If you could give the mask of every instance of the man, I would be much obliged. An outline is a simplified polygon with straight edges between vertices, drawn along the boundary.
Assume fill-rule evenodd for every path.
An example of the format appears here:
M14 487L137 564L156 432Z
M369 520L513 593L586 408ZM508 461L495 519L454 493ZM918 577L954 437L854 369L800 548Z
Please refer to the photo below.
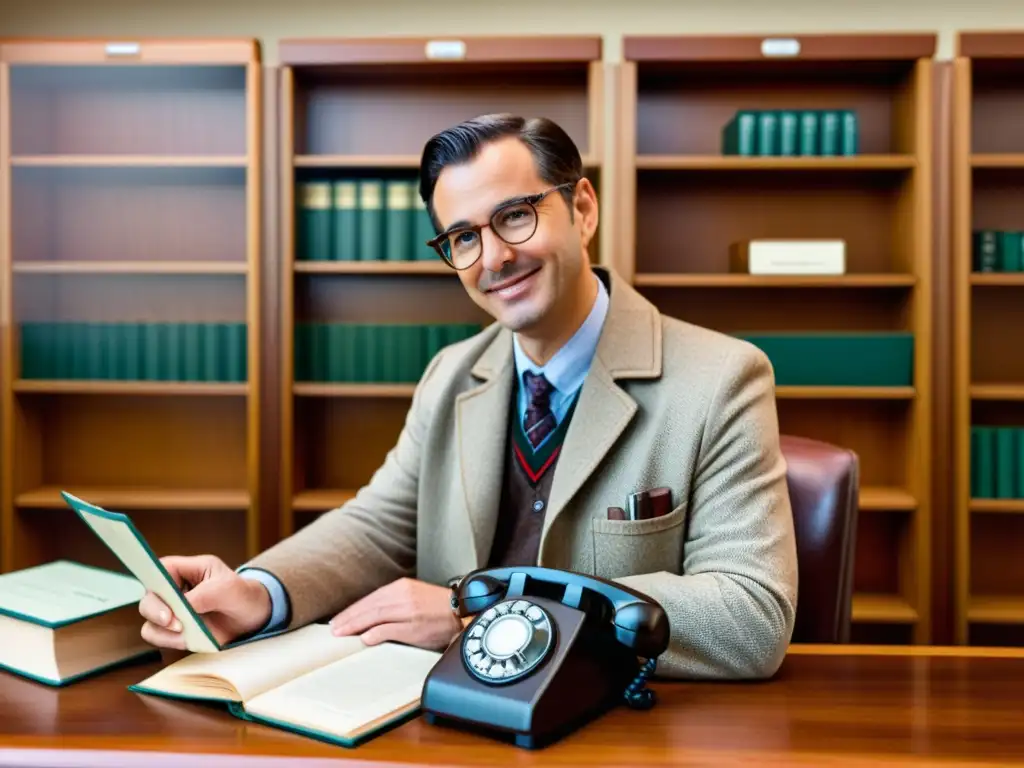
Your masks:
M491 115L466 122L432 137L422 153L420 190L440 234L433 245L459 276L470 298L497 320L477 336L444 349L431 361L417 386L404 429L382 466L356 497L234 571L212 556L165 559L170 574L191 586L187 596L220 640L302 625L329 616L336 635L358 634L369 644L392 640L441 650L464 626L450 611L448 579L488 565L535 564L613 579L658 599L670 618L672 642L657 664L658 675L699 678L760 678L776 672L791 637L798 589L794 534L774 401L772 371L766 356L750 344L664 316L614 273L590 266L587 249L598 225L598 203L572 140L550 121ZM640 520L609 519L608 508L625 506L628 494L661 486L671 489L672 507L667 514ZM141 603L144 637L156 645L181 648L180 625L154 595Z

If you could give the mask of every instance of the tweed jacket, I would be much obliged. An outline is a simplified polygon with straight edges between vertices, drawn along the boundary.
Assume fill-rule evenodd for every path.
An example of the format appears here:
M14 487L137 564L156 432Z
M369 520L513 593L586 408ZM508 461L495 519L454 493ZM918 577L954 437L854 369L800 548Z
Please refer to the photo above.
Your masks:
M797 601L797 567L793 521L779 439L772 367L764 354L750 343L665 316L615 273L595 267L610 290L608 315L557 464L540 542L537 565L583 572L622 583L656 598L670 617L671 642L657 665L657 675L680 678L764 678L778 670L791 637ZM366 486L350 501L270 548L246 565L273 573L287 589L291 608L289 626L295 627L329 616L396 577L409 576L438 584L487 564L499 505L515 367L511 332L494 323L473 337L443 349L430 363L419 381L399 440ZM674 507L666 516L636 521L607 520L608 506L624 506L629 493L661 486L671 488Z

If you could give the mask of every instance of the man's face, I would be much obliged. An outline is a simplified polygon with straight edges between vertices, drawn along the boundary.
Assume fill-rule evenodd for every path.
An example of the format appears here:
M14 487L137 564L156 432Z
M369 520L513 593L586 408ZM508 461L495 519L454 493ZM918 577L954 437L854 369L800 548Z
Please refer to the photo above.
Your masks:
M482 253L476 263L457 273L470 297L501 324L515 332L542 328L545 320L557 315L561 299L577 288L583 271L588 268L587 246L597 225L597 205L592 186L585 179L577 183L572 210L559 192L552 193L536 204L537 226L533 235L523 243L510 245L497 236L490 226L484 227L478 239ZM510 200L547 191L552 186L539 177L530 149L516 138L508 138L489 143L467 164L447 167L441 174L435 187L433 206L440 224L444 230L458 222L474 225L487 224L500 206Z

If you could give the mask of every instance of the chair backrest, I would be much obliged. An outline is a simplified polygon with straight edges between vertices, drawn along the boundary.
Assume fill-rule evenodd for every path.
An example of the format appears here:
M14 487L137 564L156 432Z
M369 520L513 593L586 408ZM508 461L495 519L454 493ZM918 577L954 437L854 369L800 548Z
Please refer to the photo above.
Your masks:
M799 592L793 642L810 643L849 643L858 504L859 458L853 451L821 441L784 434L781 438L782 451L788 465L787 480L794 517L799 576Z

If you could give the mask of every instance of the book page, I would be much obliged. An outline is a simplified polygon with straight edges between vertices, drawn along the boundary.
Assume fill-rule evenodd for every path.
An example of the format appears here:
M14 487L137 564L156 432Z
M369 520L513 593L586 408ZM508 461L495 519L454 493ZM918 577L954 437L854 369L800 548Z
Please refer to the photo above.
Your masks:
M246 711L253 715L305 729L347 738L382 725L395 715L418 707L424 683L430 671L440 658L440 653L393 643L384 643L318 669L262 694L246 704Z
M358 637L334 637L327 624L313 624L294 631L230 648L215 654L193 654L173 663L138 685L179 695L224 697L244 701L325 665L361 651L365 646Z
M49 624L60 624L81 619L138 602L144 595L144 587L136 580L128 576L67 561L57 561L0 576L0 612L25 617Z
M111 513L66 493L62 493L63 497L79 514L86 523L140 582L148 590L158 595L168 606L174 615L181 623L187 649L194 652L216 652L220 650L217 642L187 604L180 592L128 518L120 513Z

